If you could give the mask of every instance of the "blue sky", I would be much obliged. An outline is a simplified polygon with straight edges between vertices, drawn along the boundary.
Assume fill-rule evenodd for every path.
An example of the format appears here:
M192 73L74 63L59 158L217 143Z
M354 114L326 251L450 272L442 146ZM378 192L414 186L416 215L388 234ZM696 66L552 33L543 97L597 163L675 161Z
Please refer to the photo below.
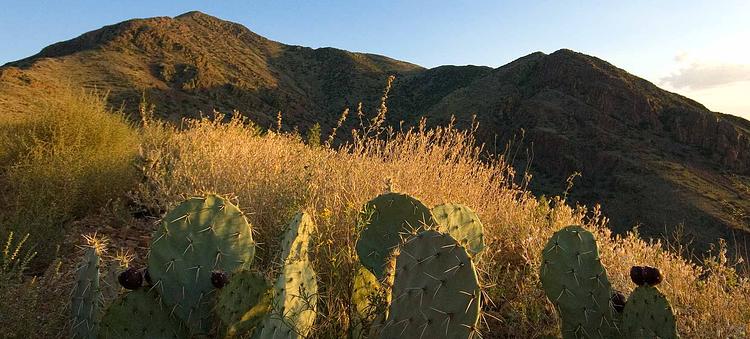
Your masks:
M554 1L324 1L6 1L0 2L0 64L34 54L46 45L75 37L87 31L134 17L173 16L192 10L198 10L224 19L241 23L257 33L279 42L315 47L329 46L355 51L383 54L429 67L446 64L499 66L534 51L551 52L561 48L568 48L597 56L665 88L698 100L712 109L750 118L750 1Z

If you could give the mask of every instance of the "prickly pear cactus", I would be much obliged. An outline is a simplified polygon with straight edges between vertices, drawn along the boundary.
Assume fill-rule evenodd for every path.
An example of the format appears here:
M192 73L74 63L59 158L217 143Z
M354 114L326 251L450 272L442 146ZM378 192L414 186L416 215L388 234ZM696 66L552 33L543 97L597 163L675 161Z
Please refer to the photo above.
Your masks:
M542 252L543 262L541 266L540 276L542 284L548 299L554 303L562 319L562 333L564 338L575 338L579 337L598 338L616 337L618 334L613 322L613 309L610 305L611 288L605 268L601 264L596 243L593 234L578 226L572 225L556 232L549 240Z
M365 338L373 321L377 314L384 312L385 300L383 288L372 273L365 268L360 266L355 275L352 291L352 303L353 307L350 316L350 334L351 338Z
M104 339L117 338L127 339L134 338L152 338L156 339L179 338L188 338L187 331L178 320L170 317L170 309L157 300L155 291L150 292L146 289L140 289L128 293L118 299L110 306L102 319L100 337Z
M366 338L379 338L382 329L386 323L392 298L392 291L394 283L396 270L396 263L400 248L398 248L391 252L391 256L387 259L384 270L384 277L378 281L380 284L382 293L380 296L382 301L375 305L377 308L377 313L370 325L369 331Z
M72 329L74 338L96 338L99 327L100 307L102 298L99 281L99 277L100 253L96 247L86 247L83 260L78 269L76 280L72 295Z
M307 257L309 245L312 234L315 229L315 225L312 220L309 214L302 212L298 212L288 226L284 234L281 244L282 249L281 262L289 262L301 260Z
M174 315L181 319L190 327L192 333L206 333L211 327L212 294L214 290L211 280L211 271L233 272L237 269L246 268L251 264L255 251L250 226L239 209L224 198L214 195L209 195L204 198L199 197L191 198L183 202L164 217L161 226L154 233L148 260L149 273L154 284L152 288L158 290L166 305L173 310Z
M242 335L248 333L252 333L252 331L269 311L271 299L270 286L261 275L247 271L241 271L234 274L228 284L218 292L217 301L215 312L220 320L220 331L228 338Z
M401 243L403 238L417 233L436 224L429 209L418 200L406 194L392 193L385 193L368 202L360 215L360 220L364 221L365 226L356 245L356 249L360 262L373 273L379 280L383 278L385 264L392 251Z
M467 249L472 258L476 261L485 247L483 233L483 226L477 214L469 208L460 204L444 204L433 207L432 212L433 216L437 222L439 231L449 234Z
M628 299L623 313L622 328L624 336L628 338L660 338L665 339L674 338L678 338L675 318L670 303L662 293L655 286L644 285L636 288L631 294Z
M476 270L465 248L449 235L429 230L421 232L404 243L396 260L395 279L391 293L392 297L388 318L380 333L380 338L469 338L474 336L477 331L480 308L480 290Z
M273 297L271 309L254 333L253 338L272 339L283 339L303 338L309 335L316 316L317 298L317 284L316 275L310 261L306 259L285 264L272 289Z
M122 286L118 283L118 278L121 273L128 268L131 260L132 260L132 256L125 252L120 251L117 255L106 263L101 279L102 293L105 307L117 298L123 290Z

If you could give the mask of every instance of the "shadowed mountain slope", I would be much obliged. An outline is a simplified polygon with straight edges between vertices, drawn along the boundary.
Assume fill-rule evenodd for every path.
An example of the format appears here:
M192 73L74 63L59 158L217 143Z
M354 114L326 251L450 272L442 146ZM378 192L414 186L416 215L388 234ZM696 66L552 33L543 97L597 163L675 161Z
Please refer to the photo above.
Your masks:
M284 128L305 128L318 121L327 132L347 106L353 109L362 100L366 108L376 107L389 74L397 76L389 100L388 124L415 124L424 115L431 124L445 123L455 114L459 127L468 127L474 114L480 125L479 136L489 150L502 149L513 136L523 135L521 150L514 159L517 170L533 173L532 190L539 194L561 194L565 189L567 176L579 171L570 199L591 205L600 202L614 229L621 232L641 223L640 234L656 237L682 224L685 232L702 249L719 238L746 241L750 227L750 121L710 111L695 101L663 90L600 59L567 50L546 54L537 52L495 69L479 66L442 66L431 69L377 55L349 52L332 48L309 48L282 44L262 37L239 25L193 11L174 18L164 17L131 20L92 31L74 39L49 46L36 55L0 67L0 103L6 114L24 114L28 103L36 95L68 85L108 90L110 103L134 113L144 94L149 102L155 103L158 116L175 121L184 116L195 116L201 112L238 110L264 127L274 126L278 110L283 112ZM357 125L356 117L350 116L346 126Z

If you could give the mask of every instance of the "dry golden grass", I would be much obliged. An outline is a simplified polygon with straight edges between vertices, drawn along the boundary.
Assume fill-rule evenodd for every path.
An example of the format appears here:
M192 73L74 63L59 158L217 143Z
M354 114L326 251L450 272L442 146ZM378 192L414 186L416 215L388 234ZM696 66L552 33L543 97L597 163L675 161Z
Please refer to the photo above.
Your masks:
M218 118L186 121L181 129L154 122L145 125L142 132L142 168L146 178L132 197L156 210L172 206L186 195L214 192L235 197L253 225L260 245L256 267L261 270L272 270L281 228L296 209L304 209L313 214L318 226L313 255L321 290L316 336L324 338L345 336L347 327L350 289L357 260L354 248L356 214L365 202L385 190L387 182L393 182L396 190L414 195L430 206L445 202L461 202L473 208L483 220L488 250L478 266L487 297L482 331L485 337L535 337L558 334L558 321L540 286L538 275L541 248L554 231L568 224L581 223L597 234L602 258L615 288L627 292L633 289L628 277L629 266L646 264L659 267L666 278L660 289L671 299L679 318L678 329L684 337L745 337L750 332L750 282L735 274L722 254L708 260L705 268L690 264L675 254L662 250L661 244L648 244L634 236L612 237L597 209L571 208L560 198L537 200L523 187L514 184L516 174L500 158L487 158L474 144L471 132L460 132L448 127L431 130L418 129L396 133L376 127L354 135L354 141L338 150L306 146L298 136L269 132L263 136L253 125L237 117L230 119Z

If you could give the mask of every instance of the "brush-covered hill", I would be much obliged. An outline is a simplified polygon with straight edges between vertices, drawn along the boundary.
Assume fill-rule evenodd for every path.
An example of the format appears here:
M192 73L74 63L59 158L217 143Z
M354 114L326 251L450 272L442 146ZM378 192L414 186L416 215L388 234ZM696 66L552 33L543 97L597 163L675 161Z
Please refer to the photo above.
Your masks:
M349 52L332 48L316 49L287 45L261 37L239 24L224 21L199 12L190 12L174 18L164 17L128 20L44 48L39 54L0 67L0 104L5 114L24 114L33 97L63 86L80 86L108 91L110 104L134 113L143 97L156 105L156 114L172 121L215 109L226 112L236 109L266 128L275 125L278 111L282 112L284 128L305 130L316 121L328 132L346 107L354 109L361 100L367 108L377 106L389 74L397 76L389 97L388 123L397 127L399 123L414 124L423 116L432 124L446 123L455 114L459 127L468 127L474 114L478 118L480 141L487 144L487 151L502 150L509 139L523 135L513 146L521 151L508 153L519 172L528 169L534 176L530 187L538 194L561 194L566 188L566 177L580 171L570 198L589 205L600 203L614 230L625 231L639 223L641 235L659 236L683 225L684 234L702 249L719 238L745 240L750 232L750 121L710 111L697 102L663 90L600 59L564 49L551 54L535 53L498 68L475 66L443 66L430 69L378 55ZM357 117L351 114L344 127L358 125Z

